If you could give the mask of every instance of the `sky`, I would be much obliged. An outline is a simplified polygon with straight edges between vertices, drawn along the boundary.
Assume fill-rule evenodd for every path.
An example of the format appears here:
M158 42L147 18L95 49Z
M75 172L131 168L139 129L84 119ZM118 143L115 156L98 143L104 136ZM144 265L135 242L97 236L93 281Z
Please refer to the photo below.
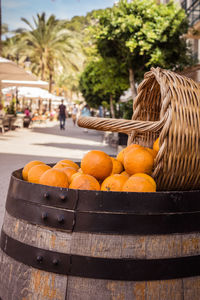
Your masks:
M116 0L2 0L2 23L7 23L9 30L14 30L18 28L27 28L25 23L21 21L21 17L28 19L32 24L32 16L36 16L37 13L45 12L47 16L53 14L59 19L70 19L74 16L77 15L81 16L92 10L97 9L109 7L113 6Z

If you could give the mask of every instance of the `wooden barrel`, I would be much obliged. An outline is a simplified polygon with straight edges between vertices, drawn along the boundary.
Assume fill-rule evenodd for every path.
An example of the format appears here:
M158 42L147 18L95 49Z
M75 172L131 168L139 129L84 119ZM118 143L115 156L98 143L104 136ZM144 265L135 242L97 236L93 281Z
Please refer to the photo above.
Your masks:
M0 249L0 299L5 300L41 300L53 299L64 300L119 300L123 299L144 300L200 300L200 191L141 193L130 193L70 190L29 183L22 180L20 169L12 174L7 200L5 216L1 234Z

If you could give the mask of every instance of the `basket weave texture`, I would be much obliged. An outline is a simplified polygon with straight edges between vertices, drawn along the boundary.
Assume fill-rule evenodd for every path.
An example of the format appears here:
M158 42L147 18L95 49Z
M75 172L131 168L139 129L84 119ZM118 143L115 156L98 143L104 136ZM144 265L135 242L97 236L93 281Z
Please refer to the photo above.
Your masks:
M115 119L84 117L80 117L78 121L78 126L94 129L127 133L129 135L128 144L136 143L143 146L152 147L154 141L159 137L159 143L160 149L154 162L153 176L157 184L157 190L183 190L200 189L200 85L187 77L179 75L171 71L158 68L153 68L145 74L144 79L138 88L138 94L133 103L133 113L132 120Z

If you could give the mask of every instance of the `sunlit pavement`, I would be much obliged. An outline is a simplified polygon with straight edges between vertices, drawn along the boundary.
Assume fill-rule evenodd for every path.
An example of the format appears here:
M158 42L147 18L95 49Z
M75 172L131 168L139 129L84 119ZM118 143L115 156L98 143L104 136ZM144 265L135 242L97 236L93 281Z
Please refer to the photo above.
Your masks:
M103 133L95 130L89 130L86 133L83 128L73 126L71 119L67 120L66 129L61 131L58 122L48 122L45 124L38 124L32 125L32 128L17 129L14 131L9 131L4 134L0 134L0 228L2 226L6 197L11 173L15 170L23 167L28 162L32 160L40 160L46 163L54 163L62 159L67 158L76 161L80 161L84 154L90 150L95 149L104 151L110 155L116 155L116 149L103 143Z

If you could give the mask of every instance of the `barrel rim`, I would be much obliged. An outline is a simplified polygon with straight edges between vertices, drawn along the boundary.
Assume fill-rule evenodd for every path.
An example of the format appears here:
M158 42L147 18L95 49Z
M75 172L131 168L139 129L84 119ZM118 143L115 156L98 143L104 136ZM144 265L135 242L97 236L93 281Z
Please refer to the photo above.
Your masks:
M123 201L121 192L114 192L89 191L60 188L30 183L20 179L22 175L22 168L12 173L6 204L6 209L9 214L17 218L25 220L31 223L59 229L69 231L117 234L163 234L196 232L200 230L200 210L199 191L186 192L142 193L123 193Z
M114 194L123 194L143 194L141 195L147 194L151 194L155 195L166 194L168 195L172 193L181 194L185 192L190 193L200 192L200 190L188 190L180 191L173 190L171 191L165 191L147 192L121 192L109 191L109 194L111 193ZM21 172L22 173L23 168L21 168L16 170L11 173L11 177L14 177L15 179L16 180L26 182L27 184L35 186L36 185L41 185L39 184L33 183L26 181L22 179L22 175L21 174L21 178L17 177L16 174L17 172ZM106 191L99 191L88 190L85 192L93 193L100 193L99 192L107 194L108 192ZM69 190L69 188L63 188L52 186L51 187L52 189L59 190ZM46 165L52 166L56 165L54 164L48 164ZM77 190L80 192L85 191L83 190ZM45 185L43 186L50 187L46 185Z
M124 213L149 214L177 213L200 212L200 203L199 198L200 194L200 190L186 191L171 191L142 193L134 192L116 192L96 191L72 189L55 187L26 182L22 178L22 169L12 172L7 198L14 198L17 200L27 200L36 204L47 205L57 208L61 208L70 210L74 210L77 212L101 212Z

